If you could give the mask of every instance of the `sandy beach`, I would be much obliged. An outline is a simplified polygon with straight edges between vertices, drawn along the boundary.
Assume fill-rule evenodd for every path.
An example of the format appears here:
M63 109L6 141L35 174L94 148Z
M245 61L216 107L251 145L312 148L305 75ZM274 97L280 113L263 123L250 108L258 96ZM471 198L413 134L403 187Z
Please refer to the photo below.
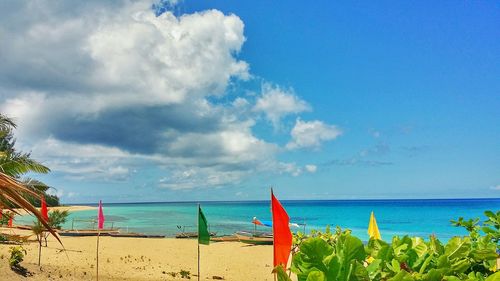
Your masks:
M190 272L191 279L196 279L197 267L197 241L171 238L158 239L100 237L100 280L187 280L180 277L179 272L184 269ZM96 237L61 237L67 256L62 250L62 246L51 236L47 247L42 247L42 264L41 269L37 266L38 256L38 245L36 241L27 243L22 246L27 250L27 254L22 264L33 276L25 278L10 270L8 263L10 245L0 244L0 272L2 272L2 280L95 280ZM251 246L238 242L212 242L209 246L201 245L201 280L216 280L220 277L224 280L242 281L251 280L260 281L273 280L272 271L272 246ZM12 234L14 230L0 227L0 232ZM16 234L29 235L30 231L15 230Z
M48 212L57 210L62 211L76 212L78 211L93 210L97 209L97 207L89 206L59 206L55 207L48 207ZM27 214L26 210L22 209L23 208L17 208L19 209L14 209L19 215L23 215Z

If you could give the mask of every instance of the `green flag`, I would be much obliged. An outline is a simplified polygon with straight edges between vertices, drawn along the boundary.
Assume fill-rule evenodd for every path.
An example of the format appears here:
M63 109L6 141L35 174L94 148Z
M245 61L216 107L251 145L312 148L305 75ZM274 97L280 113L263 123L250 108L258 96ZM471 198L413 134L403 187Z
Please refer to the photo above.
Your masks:
M202 211L200 206L198 206L199 213L198 216L198 240L199 244L202 244L209 245L210 239L210 235L208 231L208 224L206 219Z

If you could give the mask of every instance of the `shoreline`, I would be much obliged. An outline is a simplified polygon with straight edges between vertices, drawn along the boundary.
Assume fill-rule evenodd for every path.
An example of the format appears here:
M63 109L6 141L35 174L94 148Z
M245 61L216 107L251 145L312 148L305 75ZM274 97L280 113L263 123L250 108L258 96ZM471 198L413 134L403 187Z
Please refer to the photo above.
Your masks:
M99 257L99 280L187 280L179 275L180 270L190 271L190 278L196 280L197 268L197 240L168 238L119 238L102 236L100 240ZM23 243L23 247L27 250L27 255L21 264L33 274L28 280L54 280L95 280L96 237L61 237L66 253L63 248L53 237L49 237L48 247L42 247L42 269L38 268L38 242ZM208 245L200 245L201 269L201 280L268 281L273 281L272 268L272 245L263 245L251 246L238 242L215 242ZM0 244L0 272L6 274L5 279L15 281L28 279L13 272L8 266L8 250L11 245ZM25 230L14 230L18 235L29 235L31 231Z
M97 207L90 206L84 205L69 205L67 206L61 206L49 207L47 208L49 212L57 210L62 211L74 212L90 210L97 210ZM14 210L20 215L24 216L25 215L29 215L29 213L25 210L21 208L15 208ZM40 207L36 209L40 210Z

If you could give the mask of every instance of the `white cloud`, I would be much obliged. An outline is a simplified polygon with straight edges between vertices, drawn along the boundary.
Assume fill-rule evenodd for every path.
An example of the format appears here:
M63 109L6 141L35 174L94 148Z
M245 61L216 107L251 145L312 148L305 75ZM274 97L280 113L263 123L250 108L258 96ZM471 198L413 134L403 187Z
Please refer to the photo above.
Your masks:
M296 177L302 174L302 169L299 167L294 163L279 163L279 171L282 173L286 173Z
M285 116L311 110L308 104L297 96L292 89L284 89L278 86L274 86L268 83L264 83L262 86L262 91L252 111L259 112L263 112L272 123L274 127L279 127L280 120Z
M118 148L99 145L66 143L51 137L45 140L40 141L32 147L32 156L36 159L40 159L54 172L59 172L64 174L73 179L96 179L109 181L124 180L128 178L131 172L128 166L139 161L154 161L156 157L152 156L131 154Z
M493 186L490 187L490 189L498 191L500 191L500 183L499 185Z
M148 165L163 168L166 176L157 184L168 189L184 189L235 184L258 172L280 173L299 176L303 169L294 163L281 163L275 159L280 150L278 145L257 137L252 130L262 113L277 127L283 117L310 110L310 106L291 90L264 83L254 105L254 97L236 97L226 104L213 102L226 94L228 86L237 80L251 79L248 63L237 57L245 41L243 21L236 15L213 10L177 16L168 11L157 18L152 11L150 1L119 1L113 2L88 0L83 3L44 1L10 1L5 9L0 9L0 62L0 111L14 118L18 125L16 135L23 150L32 152L34 158L42 161L54 171L76 180L122 181L130 178L133 172ZM294 128L292 135L296 134L289 148L316 146L314 142L308 141ZM318 143L332 138L327 132L314 137Z
M317 120L312 121L308 122L304 121L297 117L295 125L291 132L292 140L285 146L289 149L310 148L319 148L322 142L333 140L342 134L342 131L334 125L329 125Z
M305 169L309 172L311 173L315 173L317 171L317 167L316 165L308 164L309 165L305 165Z

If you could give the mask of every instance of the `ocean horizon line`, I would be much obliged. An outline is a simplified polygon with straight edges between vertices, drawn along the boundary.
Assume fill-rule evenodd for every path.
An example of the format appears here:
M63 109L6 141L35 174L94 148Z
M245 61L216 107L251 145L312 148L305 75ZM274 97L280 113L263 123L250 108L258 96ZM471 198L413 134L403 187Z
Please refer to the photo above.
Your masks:
M483 197L479 198L400 198L358 199L284 199L279 201L291 203L296 202L396 202L409 201L407 202L416 201L500 201L500 198L494 198ZM112 205L125 205L148 204L178 204L215 203L261 203L270 202L270 200L187 200L185 201L155 201L133 202L105 202L105 204ZM63 206L96 206L99 204L92 202L84 203L81 202L77 203L73 203L63 204Z

